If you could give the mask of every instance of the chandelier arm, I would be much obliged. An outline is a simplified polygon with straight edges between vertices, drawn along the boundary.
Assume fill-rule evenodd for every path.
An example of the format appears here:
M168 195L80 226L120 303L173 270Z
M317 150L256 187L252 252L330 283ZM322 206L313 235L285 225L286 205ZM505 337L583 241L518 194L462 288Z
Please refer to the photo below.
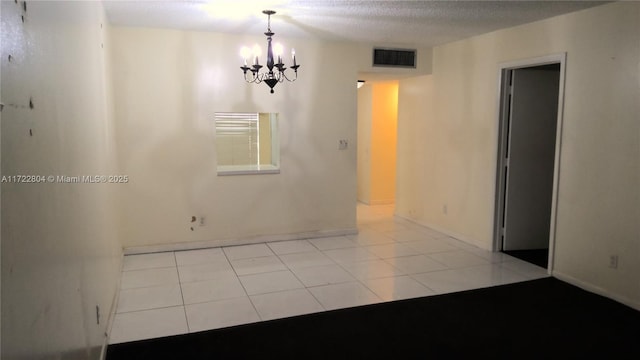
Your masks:
M250 78L248 80L247 75L247 74L245 71L244 76L244 80L248 83L254 83L258 84L263 81L262 80L260 76L255 72L252 72L252 74Z
M293 79L289 79L289 78L283 70L281 73L284 79L285 79L290 82L293 82L297 80L297 71L295 71L295 77Z

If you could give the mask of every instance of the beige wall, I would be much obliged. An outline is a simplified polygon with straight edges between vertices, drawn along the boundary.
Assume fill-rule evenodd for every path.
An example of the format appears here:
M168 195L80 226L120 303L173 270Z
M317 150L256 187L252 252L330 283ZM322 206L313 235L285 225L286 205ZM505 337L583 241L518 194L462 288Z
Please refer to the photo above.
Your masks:
M396 179L396 154L397 132L398 97L398 81L391 81L389 82L382 82L373 84L373 104L371 123L371 187L370 204L393 204L395 199Z
M398 96L397 167L396 202L395 209L396 213L409 218L425 221L425 208L429 209L435 203L440 201L436 192L436 167L435 156L438 152L437 141L437 134L431 130L435 128L433 122L433 83L431 75L401 80L399 84ZM435 224L433 220L428 221Z
M114 45L113 60L114 67L115 111L120 169L131 178L129 185L121 188L121 222L124 246L128 248L175 244L190 247L252 241L257 237L354 231L356 224L356 152L353 146L343 151L338 150L338 139L356 140L356 64L353 47L346 44L295 40L277 38L286 46L295 46L298 62L302 64L298 81L277 85L272 95L266 85L245 84L240 69L239 49L243 44L266 43L264 36L249 37L197 32L132 28L114 28L112 32ZM281 173L268 175L217 176L213 114L218 111L279 112L279 128ZM205 226L196 226L192 232L190 220L192 216L205 216ZM341 66L326 68L337 58L342 59Z
M434 51L433 76L401 81L399 131L404 136L413 131L422 132L430 144L414 147L425 151L424 158L408 157L399 166L400 176L409 187L420 189L406 172L413 167L425 172L424 188L416 194L403 193L397 199L399 215L439 228L484 248L491 249L494 206L498 124L497 107L499 63L567 52L564 121L562 135L554 274L640 307L640 200L640 100L640 2L622 2L606 5L437 47ZM607 267L611 253L621 256L617 271ZM430 103L433 114L427 120L417 114ZM421 91L433 95L420 104Z
M1 359L99 359L118 284L122 251L118 239L112 192L121 185L99 184L2 182L2 354ZM78 176L115 174L109 89L109 66L105 52L109 50L105 19L99 2L29 2L27 12L23 15L19 5L11 1L2 1L2 95L2 102L6 105L2 113L2 175L54 175ZM96 306L100 307L100 324L96 319ZM32 97L33 108L28 107Z

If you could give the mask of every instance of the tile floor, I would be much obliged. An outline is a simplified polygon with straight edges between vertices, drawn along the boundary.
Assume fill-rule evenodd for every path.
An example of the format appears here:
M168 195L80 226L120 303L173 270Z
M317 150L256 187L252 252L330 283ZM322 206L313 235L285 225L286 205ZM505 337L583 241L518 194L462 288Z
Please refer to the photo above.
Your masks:
M547 270L503 254L485 251L430 229L393 217L393 206L374 206L358 205L358 235L278 242L239 246L125 256L118 304L110 338L110 344L193 332L340 308L457 291L523 281L547 276Z

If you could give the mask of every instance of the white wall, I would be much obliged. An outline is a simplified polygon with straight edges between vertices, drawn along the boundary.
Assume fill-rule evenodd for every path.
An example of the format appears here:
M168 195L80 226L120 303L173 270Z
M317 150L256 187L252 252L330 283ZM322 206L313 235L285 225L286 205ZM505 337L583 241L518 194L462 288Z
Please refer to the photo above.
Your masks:
M396 196L395 213L416 220L425 220L425 214L424 207L432 206L437 195L434 180L436 179L435 156L438 152L437 141L438 134L431 130L435 127L433 123L433 83L431 75L427 75L408 79L404 79L399 82L398 97L398 110L396 190Z
M122 252L117 237L112 191L119 185L102 184L22 183L2 182L2 359L50 359L69 358L98 359L105 340L109 315L114 302L119 276ZM112 137L109 89L109 68L105 53L109 46L104 28L106 24L100 2L29 2L26 14L14 1L2 1L2 69L1 99L5 105L2 115L2 175L62 175L75 176L113 173L115 168ZM101 309L100 324L96 319L96 305ZM33 100L33 109L29 108L29 98ZM24 25L20 16L25 15Z
M127 187L121 187L121 220L124 245L131 250L166 249L165 245L198 246L246 243L258 239L306 236L355 230L356 224L356 73L355 49L347 44L294 40L277 37L277 41L296 48L300 76L297 82L277 85L272 95L266 85L245 84L241 72L239 50L242 45L267 44L264 36L236 36L212 33L134 28L112 28L117 137L120 169L132 179ZM213 114L218 111L279 112L281 174L273 175L217 176ZM190 216L205 216L206 226L191 228ZM347 139L350 143L348 150L338 151L338 139ZM340 59L340 66L335 66L335 59Z
M491 249L494 207L498 122L498 71L500 63L558 53L567 52L564 121L562 137L554 274L640 307L640 170L640 78L640 2L617 2L538 22L495 32L434 48L433 78L403 80L400 84L400 104L410 103L412 108L401 110L399 125L401 134L420 130L430 144L416 149L427 150L423 159L407 158L398 177L407 183L411 177L406 173L411 167L427 171L422 190L409 182L408 186L418 189L417 202L406 193L398 198L398 214L447 231L486 249ZM423 107L413 87L422 88L427 96L432 90L433 97L427 100L433 106L431 119L419 116ZM607 268L611 253L620 255L618 270ZM445 204L448 210L446 215L442 209Z

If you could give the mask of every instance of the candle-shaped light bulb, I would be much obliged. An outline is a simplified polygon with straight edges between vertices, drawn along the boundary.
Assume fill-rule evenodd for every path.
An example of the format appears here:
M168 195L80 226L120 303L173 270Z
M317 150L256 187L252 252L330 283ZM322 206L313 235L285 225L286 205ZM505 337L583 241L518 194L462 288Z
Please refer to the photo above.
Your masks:
M247 66L247 60L250 56L251 55L251 51L247 46L243 46L240 51L240 54L244 61L244 66Z
M296 60L295 53L295 49L292 49L291 52L292 56L293 66L296 66Z
M278 43L275 43L273 49L275 55L276 55L278 65L279 64L283 63L282 62L283 47L282 44Z
M261 50L260 46L256 44L253 48L253 55L255 60L254 63L256 65L260 64L259 63L258 59L261 55Z

